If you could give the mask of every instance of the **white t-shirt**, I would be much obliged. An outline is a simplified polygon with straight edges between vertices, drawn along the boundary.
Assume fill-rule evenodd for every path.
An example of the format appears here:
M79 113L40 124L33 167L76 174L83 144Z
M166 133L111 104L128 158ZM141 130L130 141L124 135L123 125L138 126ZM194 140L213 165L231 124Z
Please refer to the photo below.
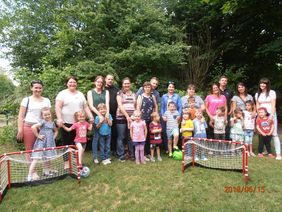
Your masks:
M245 129L250 130L254 130L255 124L255 117L252 117L252 113L246 110L244 112L243 110L244 116L244 123Z
M85 97L80 91L76 91L75 93L72 93L66 89L60 92L59 92L56 98L56 101L59 101L58 100L62 102L62 112L61 110L63 122L66 123L72 124L75 122L74 115L75 112L79 111L84 109L84 105L87 103Z
M272 113L271 102L271 100L276 100L276 95L275 91L271 90L270 90L269 94L266 98L266 94L265 93L261 93L258 99L258 93L255 94L255 97L256 101L260 103L260 107L264 107L266 108L268 113Z
M26 115L24 119L25 122L32 124L39 123L41 120L41 109L45 107L51 108L51 104L49 99L47 98L42 97L43 100L39 102L33 100L32 96L28 96L30 97L25 97L22 101L20 105L26 108L27 106L27 110ZM28 104L28 100L29 98L29 102Z

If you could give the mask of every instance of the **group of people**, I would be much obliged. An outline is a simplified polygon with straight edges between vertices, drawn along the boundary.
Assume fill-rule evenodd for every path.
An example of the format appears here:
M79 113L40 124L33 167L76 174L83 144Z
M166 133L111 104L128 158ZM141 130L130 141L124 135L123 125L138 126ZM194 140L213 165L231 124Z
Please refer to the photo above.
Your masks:
M178 150L178 139L191 137L202 138L210 138L243 142L249 146L249 155L255 156L252 147L253 135L255 131L259 133L259 141L258 156L263 157L265 148L269 157L273 158L270 142L273 137L277 160L281 160L280 141L277 133L276 92L270 89L270 81L265 78L260 80L257 92L254 99L249 93L243 83L238 83L235 96L227 87L228 78L222 75L218 83L213 83L209 94L204 100L196 94L196 87L192 84L188 85L187 94L181 98L175 91L175 83L169 80L166 93L161 98L157 88L159 82L156 76L146 82L136 93L132 91L130 78L126 77L121 82L121 89L116 88L113 75L109 74L105 77L97 76L93 83L95 87L87 92L87 99L77 88L77 77L69 76L66 81L67 88L59 92L55 102L56 122L52 121L50 99L42 97L43 83L39 79L31 82L32 95L23 99L20 106L18 121L18 131L17 138L23 140L26 150L51 147L55 146L55 140L59 129L63 146L76 144L79 154L79 162L82 166L83 153L87 142L87 131L93 131L92 147L93 159L94 164L99 164L99 157L102 164L106 165L111 163L110 152L112 151L119 161L124 162L126 158L133 160L138 164L144 164L148 161L155 162L154 154L156 149L157 160L162 161L160 150L162 146L170 158L173 152ZM35 180L39 178L35 170L36 160L43 157L52 157L55 152L44 155L34 152L31 156L31 162L28 179ZM43 172L47 175L51 175L57 170L52 170L47 163ZM67 158L65 158L65 169L69 168ZM207 120L203 117L206 112ZM126 154L126 147L128 151L128 158ZM204 156L202 160L208 160Z

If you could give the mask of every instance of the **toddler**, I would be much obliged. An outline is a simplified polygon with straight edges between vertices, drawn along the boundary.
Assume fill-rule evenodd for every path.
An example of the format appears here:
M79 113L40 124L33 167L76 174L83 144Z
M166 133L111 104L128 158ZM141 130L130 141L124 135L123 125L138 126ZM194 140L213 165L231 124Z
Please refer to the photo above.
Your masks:
M154 150L156 149L157 157L158 161L162 161L162 159L160 155L160 145L162 142L161 136L162 128L160 122L160 117L158 113L157 112L153 112L151 115L152 122L151 122L149 126L150 138L150 145L151 161L154 162L155 162L154 154Z
M194 128L193 120L192 122L191 118L191 114L188 112L183 112L181 126L180 132L182 133L182 137L187 140L187 138L192 137ZM191 144L188 144L185 149L184 156L184 160L187 157L191 157L192 152L191 151Z
M225 140L225 130L227 123L227 121L225 115L225 107L223 106L218 106L216 110L216 114L213 118L213 119L210 123L213 128L214 128L214 139L223 140Z

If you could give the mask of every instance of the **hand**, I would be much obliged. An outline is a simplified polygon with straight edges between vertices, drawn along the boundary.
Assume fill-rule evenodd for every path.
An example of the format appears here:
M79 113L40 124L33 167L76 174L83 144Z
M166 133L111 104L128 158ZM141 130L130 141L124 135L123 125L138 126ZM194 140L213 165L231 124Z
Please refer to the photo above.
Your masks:
M45 139L45 135L43 135L39 134L37 137L38 139L43 140Z
M89 123L93 124L94 122L94 117L90 117L89 119Z
M270 115L269 118L269 119L273 121L274 119L274 115Z
M57 121L57 125L59 128L63 127L63 120L61 119L57 119L56 123Z
M22 130L19 130L16 137L18 139L16 140L22 141L23 139L23 134Z
M163 121L165 121L166 123L167 119L166 117L165 117L163 117Z
M105 119L103 116L99 116L99 123L103 123Z

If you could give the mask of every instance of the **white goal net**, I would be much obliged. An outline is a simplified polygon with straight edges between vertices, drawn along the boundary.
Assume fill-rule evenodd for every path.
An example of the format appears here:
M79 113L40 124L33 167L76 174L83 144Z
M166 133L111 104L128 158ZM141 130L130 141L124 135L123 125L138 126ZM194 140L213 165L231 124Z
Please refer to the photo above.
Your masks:
M240 142L236 142L220 140L211 139L195 138L191 138L187 140L183 140L183 144L182 149L183 153L182 164L182 172L184 173L185 169L190 166L194 167L195 165L199 166L216 169L231 170L235 170L242 171L246 182L248 181L248 160L247 147Z

